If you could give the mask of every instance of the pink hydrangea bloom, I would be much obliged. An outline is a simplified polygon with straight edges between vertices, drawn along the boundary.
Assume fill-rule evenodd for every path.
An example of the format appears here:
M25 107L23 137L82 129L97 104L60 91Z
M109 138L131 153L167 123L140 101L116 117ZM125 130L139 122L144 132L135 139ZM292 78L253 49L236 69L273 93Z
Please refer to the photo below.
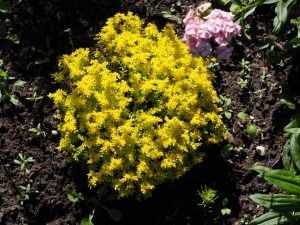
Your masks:
M187 24L194 20L194 10L192 9L190 9L187 14L185 18L183 19L183 23L186 27L187 25Z
M189 47L189 52L195 56L206 56L213 53L213 47L211 47L216 45L215 55L220 59L228 59L233 51L233 48L229 46L233 37L240 36L241 30L241 26L234 21L234 17L231 12L227 12L217 9L210 11L211 5L210 3L203 3L195 9L190 9L188 13L183 22L185 26L185 32L183 40Z
M207 16L203 18L206 19L214 19L219 18L225 20L233 21L234 19L234 15L230 12L226 12L219 9L215 9L213 10L212 10L210 14Z

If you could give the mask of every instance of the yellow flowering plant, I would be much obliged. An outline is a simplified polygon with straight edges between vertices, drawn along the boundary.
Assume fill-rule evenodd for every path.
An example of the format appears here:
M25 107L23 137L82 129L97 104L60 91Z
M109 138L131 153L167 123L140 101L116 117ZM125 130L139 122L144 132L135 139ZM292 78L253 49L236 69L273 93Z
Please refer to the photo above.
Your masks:
M117 191L120 197L126 197L132 195L139 197L147 197L156 186L164 181L176 179L186 173L189 169L203 160L204 153L200 147L220 142L224 137L225 127L219 114L220 109L215 105L219 100L212 84L213 76L208 69L208 62L200 57L196 58L189 54L187 47L176 35L171 25L167 25L161 32L153 23L146 24L139 17L130 13L126 15L120 13L109 19L96 38L97 44L95 49L79 49L69 55L65 55L60 59L58 72L53 74L55 81L62 84L62 88L49 95L57 107L58 116L61 121L58 128L61 134L61 138L58 149L69 154L75 159L85 162L89 167L88 179L91 187L101 184L107 184Z

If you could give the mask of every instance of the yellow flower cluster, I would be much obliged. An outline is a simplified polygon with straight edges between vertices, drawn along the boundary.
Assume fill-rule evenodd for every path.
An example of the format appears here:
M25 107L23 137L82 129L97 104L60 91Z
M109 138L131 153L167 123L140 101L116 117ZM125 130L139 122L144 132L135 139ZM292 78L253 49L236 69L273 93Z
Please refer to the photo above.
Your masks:
M207 62L201 58L194 58L188 53L188 49L176 36L172 26L168 25L160 32L154 24L146 24L131 12L126 15L118 14L108 20L106 25L97 36L97 50L79 49L69 55L64 55L59 62L59 70L54 75L54 79L65 87L49 95L57 106L60 120L59 129L62 135L58 149L71 154L75 159L85 161L89 167L88 179L91 186L102 184L109 184L118 192L120 197L132 195L141 196L149 196L154 187L166 180L176 179L185 173L196 164L202 161L204 154L201 150L200 146L220 142L224 137L225 128L219 114L220 109L214 104L219 101L211 81L214 77L207 68Z

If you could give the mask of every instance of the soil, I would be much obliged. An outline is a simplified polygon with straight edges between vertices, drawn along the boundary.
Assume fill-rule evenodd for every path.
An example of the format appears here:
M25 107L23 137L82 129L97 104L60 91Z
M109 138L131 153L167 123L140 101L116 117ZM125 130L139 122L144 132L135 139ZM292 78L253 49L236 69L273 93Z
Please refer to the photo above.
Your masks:
M152 197L142 201L129 199L93 202L97 195L97 190L87 188L85 169L56 150L59 138L56 132L58 120L55 116L55 108L46 95L57 88L52 82L50 74L55 71L58 57L67 54L79 47L92 47L96 42L92 39L104 24L106 19L118 12L132 11L148 22L154 22L161 28L167 23L172 23L180 36L183 32L182 26L162 17L160 12L169 10L175 2L171 0L103 1L92 0L88 1L77 0L53 1L42 0L40 1L25 1L15 7L11 16L12 31L20 36L20 44L16 45L4 40L0 40L0 57L4 62L5 68L15 80L8 81L8 89L18 97L19 105L13 105L7 97L0 100L0 225L30 224L49 225L78 224L94 210L93 224L155 225L208 224L235 225L244 224L255 216L262 214L265 210L250 200L249 195L256 193L277 193L282 191L264 182L250 169L256 163L273 168L282 168L281 155L285 141L282 129L288 123L292 113L279 99L294 96L292 100L299 103L299 77L296 72L294 57L283 57L281 61L276 61L276 57L269 57L273 52L258 49L265 44L266 37L271 35L273 14L268 15L263 13L265 9L248 18L251 40L241 36L234 43L234 53L230 60L220 62L216 67L216 78L213 84L220 95L231 99L231 103L222 105L224 112L231 112L231 118L223 117L230 133L229 144L230 150L222 148L226 143L209 149L204 163L196 167L176 181L164 183L154 191ZM211 207L200 206L201 199L197 193L205 185L218 191L218 198ZM191 5L195 5L198 1L182 0L174 15L182 19ZM14 160L19 158L19 153L33 158L34 162L28 164L29 173L21 170ZM259 129L258 134L251 139L246 132L247 122L255 123ZM121 212L122 218L118 223L111 219L105 208L114 208ZM85 200L74 203L69 200L67 196L71 191L84 194ZM20 199L25 194L19 186L32 186L28 201ZM241 59L249 61L251 70L248 78L241 65ZM240 111L252 116L250 121L241 120L237 115ZM263 146L267 152L261 156L256 150L256 146ZM242 88L239 83L239 79L248 79L248 87ZM23 87L11 85L17 80L27 81ZM44 98L34 101L27 99L34 93ZM44 133L39 133L28 130L39 125ZM232 212L226 216L221 213L222 208L229 208ZM283 43L283 37L275 40L279 45ZM226 205L222 204L225 198L229 201ZM277 49L280 54L286 54Z

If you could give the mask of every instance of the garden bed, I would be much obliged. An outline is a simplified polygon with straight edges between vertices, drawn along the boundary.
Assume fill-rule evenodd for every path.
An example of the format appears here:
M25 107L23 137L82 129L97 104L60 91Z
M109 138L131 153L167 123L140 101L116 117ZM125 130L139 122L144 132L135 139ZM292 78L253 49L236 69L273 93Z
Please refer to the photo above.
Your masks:
M94 224L165 224L209 224L236 225L245 223L255 216L262 214L265 210L249 199L249 195L256 193L277 193L282 191L264 182L250 169L256 163L272 168L282 168L281 154L286 141L282 130L293 114L281 100L283 98L299 102L299 80L293 59L289 55L278 61L259 48L265 44L265 39L271 35L273 14L264 14L265 7L248 18L250 41L243 35L235 40L233 55L229 60L221 61L215 67L215 75L214 86L223 101L222 105L225 124L231 133L229 140L208 150L204 162L176 181L164 183L154 190L151 197L142 201L128 199L104 201L97 207L90 202L96 197L95 189L88 189L85 170L56 149L60 137L56 132L59 120L55 117L55 107L47 95L57 88L50 75L56 70L58 56L70 53L78 47L91 47L95 45L94 36L104 24L106 19L118 12L132 11L148 22L153 22L161 28L167 23L173 23L179 36L183 35L183 27L162 16L161 12L174 8L174 16L183 19L190 6L197 3L192 0L182 0L180 6L174 6L175 2L171 0L157 1L125 1L110 3L113 1L48 1L44 0L37 2L24 1L15 8L11 17L14 32L19 35L20 41L18 45L5 40L1 40L0 58L4 61L5 69L12 78L7 88L20 100L17 105L12 104L9 97L1 99L0 105L0 224L47 224L51 225L66 224L78 224L95 209L93 220ZM208 208L200 207L201 199L197 192L206 185L217 191L218 195L215 204ZM257 134L252 138L247 135L246 128L247 121L237 115L243 111L259 129ZM19 159L20 152L23 156L34 158L34 162L28 163L28 173L21 170L14 160ZM111 219L104 207L118 209L123 217L118 223ZM71 191L81 193L87 199L73 204L67 196ZM20 196L24 195L19 186L25 186L29 184L31 188L30 198L22 203ZM221 211L226 207L232 211L224 216ZM13 85L16 80L26 81L23 85ZM257 150L258 146L264 147L265 154ZM275 40L279 46L284 42L279 38ZM226 205L222 204L225 198L229 201ZM286 54L279 49L279 53Z

